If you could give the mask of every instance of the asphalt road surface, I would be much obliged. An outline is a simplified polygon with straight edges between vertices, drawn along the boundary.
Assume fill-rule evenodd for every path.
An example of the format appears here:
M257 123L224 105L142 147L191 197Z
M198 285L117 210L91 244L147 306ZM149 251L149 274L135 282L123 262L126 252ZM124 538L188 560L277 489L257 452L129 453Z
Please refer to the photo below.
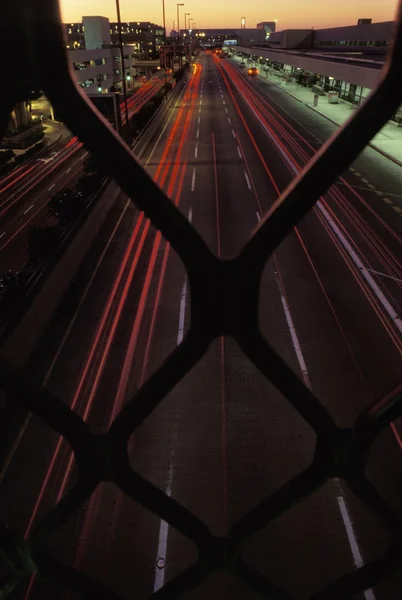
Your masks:
M401 286L401 218L349 168L268 261L261 286L260 325L264 336L334 416L337 423L346 426L371 402L388 392L400 379L402 363ZM206 354L137 431L130 441L131 464L137 471L200 517L216 535L223 535L249 509L309 465L314 451L315 434L303 419L242 353L233 339L216 339ZM86 419L94 431L105 431L122 406L182 340L191 317L185 271L180 260L138 210L122 195L41 343L28 370ZM223 258L235 255L279 194L325 138L325 125L311 124L272 87L245 76L232 64L202 53L183 91L174 98L164 121L143 156L144 166L204 237L212 251ZM382 554L390 538L378 520L337 480L333 480L271 523L245 544L243 558L295 598L306 598L340 576ZM186 539L109 484L104 484L53 540L56 554L126 597L145 598L196 560L196 550ZM9 461L0 473L0 515L22 535L31 533L36 523L77 479L69 448L36 419L31 419L20 433ZM381 434L370 455L367 474L395 509L401 511L402 473L400 426L396 423ZM261 598L260 594L226 575L216 574L186 596L190 598ZM389 600L400 598L402 580L396 576L356 598ZM24 598L61 598L68 597L36 578L20 595ZM375 185L397 190L397 182L377 165ZM351 167L369 178L364 165L374 156L365 154Z

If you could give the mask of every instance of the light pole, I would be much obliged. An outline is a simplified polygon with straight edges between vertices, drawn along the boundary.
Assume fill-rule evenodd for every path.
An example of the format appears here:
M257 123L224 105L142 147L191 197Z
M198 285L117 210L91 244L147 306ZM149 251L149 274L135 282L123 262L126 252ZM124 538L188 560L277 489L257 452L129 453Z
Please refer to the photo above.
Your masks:
M185 30L187 30L187 17L192 13L185 13L184 17L185 23Z
M164 41L164 72L165 90L166 92L167 80L167 38L166 29L165 8L165 0L162 0L163 16Z
M129 118L127 102L127 94L126 81L124 59L124 53L122 37L121 22L120 7L119 0L116 0L116 8L118 24L118 31L120 52L121 62L122 86L123 94L123 98L125 110L126 126L127 132L128 134L130 129L129 126Z
M180 47L180 35L179 8L180 6L184 6L184 3L177 3L177 18L178 36L178 44ZM181 53L180 51L179 66L180 70L182 65L182 60Z

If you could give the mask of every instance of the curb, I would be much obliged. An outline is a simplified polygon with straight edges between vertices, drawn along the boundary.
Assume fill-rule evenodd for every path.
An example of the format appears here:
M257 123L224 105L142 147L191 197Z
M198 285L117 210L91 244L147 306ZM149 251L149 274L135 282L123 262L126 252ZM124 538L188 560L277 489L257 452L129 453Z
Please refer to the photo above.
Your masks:
M330 117L318 110L314 107L304 102L299 98L276 83L267 79L263 79L273 85L274 85L293 98L311 110L315 112L334 124L339 127L343 125ZM385 157L399 166L402 167L402 161L400 161L374 144L370 142L366 145L368 146Z

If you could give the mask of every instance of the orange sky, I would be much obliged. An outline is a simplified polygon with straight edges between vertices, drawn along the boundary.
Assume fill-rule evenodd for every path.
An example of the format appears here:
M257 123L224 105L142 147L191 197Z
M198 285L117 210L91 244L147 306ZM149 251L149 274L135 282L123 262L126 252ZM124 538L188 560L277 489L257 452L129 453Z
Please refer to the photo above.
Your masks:
M371 17L374 21L385 21L393 19L397 0L274 0L270 1L254 0L182 0L186 6L181 8L181 27L184 26L184 11L189 12L198 28L219 27L240 27L241 16L245 16L247 27L254 27L258 21L277 19L277 29L296 28L319 28L355 24L359 17ZM115 19L115 0L61 0L63 21L79 21L83 15L100 15ZM120 0L122 21L151 21L162 25L162 0ZM176 1L166 0L166 24L168 31L172 28L173 21L176 17Z

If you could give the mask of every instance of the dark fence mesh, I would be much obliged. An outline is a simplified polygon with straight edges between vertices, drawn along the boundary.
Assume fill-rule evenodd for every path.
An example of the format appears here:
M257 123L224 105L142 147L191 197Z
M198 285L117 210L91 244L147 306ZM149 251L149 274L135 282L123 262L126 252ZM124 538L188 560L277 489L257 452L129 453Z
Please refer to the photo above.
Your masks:
M260 278L266 261L278 245L394 113L402 100L402 14L400 5L396 21L394 42L379 86L348 123L328 141L274 204L240 254L234 260L224 261L213 256L199 235L137 162L130 150L92 107L73 82L67 63L57 0L3 0L0 9L0 47L7 60L2 63L2 76L7 85L0 97L0 134L4 133L10 111L16 102L25 98L29 90L40 87L47 95L60 118L94 155L102 166L169 241L186 266L191 293L191 325L185 339L121 411L105 435L93 435L80 417L47 390L34 386L17 372L0 364L0 387L61 435L72 447L79 469L79 481L41 521L26 541L0 523L0 548L10 566L10 575L1 583L0 597L4 598L34 573L87 598L116 598L120 597L91 578L64 565L49 551L48 540L90 496L100 481L111 481L126 494L175 528L198 546L199 561L155 593L158 598L174 598L198 585L213 571L224 569L270 598L289 598L286 593L242 560L241 549L243 542L297 502L313 492L329 478L339 477L380 520L391 534L392 542L383 556L330 584L315 595L314 599L347 598L380 582L402 564L402 521L365 477L365 463L371 445L381 430L402 413L402 384L363 412L349 428L337 428L331 415L262 337L258 327L258 305ZM127 452L127 442L131 435L202 356L216 337L229 334L235 338L246 355L286 398L315 431L317 442L311 465L243 516L225 538L213 537L204 522L131 469Z

